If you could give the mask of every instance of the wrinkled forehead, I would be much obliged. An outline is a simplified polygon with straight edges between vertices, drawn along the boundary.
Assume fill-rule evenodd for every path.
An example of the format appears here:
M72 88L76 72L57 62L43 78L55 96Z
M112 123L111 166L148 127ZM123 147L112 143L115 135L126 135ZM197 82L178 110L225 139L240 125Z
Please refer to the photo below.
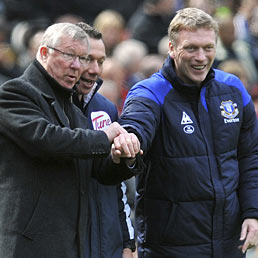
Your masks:
M197 39L201 40L205 38L207 39L208 38L210 42L214 42L215 45L217 41L217 35L214 29L205 27L196 27L194 28L183 28L178 31L174 38L175 42L175 43L182 39L182 38Z
M89 49L89 45L87 40L81 39L74 39L68 36L64 36L60 38L58 42L57 41L55 47L57 47L61 48L65 50L70 50L70 49L79 54L80 51L80 55L88 55Z

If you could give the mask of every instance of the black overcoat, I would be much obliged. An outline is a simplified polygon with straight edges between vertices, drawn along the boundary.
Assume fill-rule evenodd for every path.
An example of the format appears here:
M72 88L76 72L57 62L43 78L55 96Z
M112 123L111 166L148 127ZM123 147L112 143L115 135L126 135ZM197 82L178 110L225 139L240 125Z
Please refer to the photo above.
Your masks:
M1 154L0 163L0 258L74 258L81 257L85 243L85 236L87 231L88 215L87 180L94 169L92 157L101 157L110 154L110 144L105 133L101 131L84 130L86 119L78 108L72 104L68 104L69 112L72 118L73 129L71 129L66 116L51 86L53 80L48 77L39 63L35 61L27 69L21 77L7 82L0 87L0 150ZM116 183L125 179L126 173L120 178L114 171L120 172L120 165L113 169L110 160L106 157L101 168L95 168L100 174L94 174L101 182ZM115 177L111 175L112 169Z

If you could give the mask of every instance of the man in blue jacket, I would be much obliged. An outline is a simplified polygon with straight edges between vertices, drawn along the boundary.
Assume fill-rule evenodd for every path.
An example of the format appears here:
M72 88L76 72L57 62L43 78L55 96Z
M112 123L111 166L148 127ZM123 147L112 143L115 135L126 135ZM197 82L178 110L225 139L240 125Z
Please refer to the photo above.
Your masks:
M218 30L217 22L204 12L195 8L187 8L178 11L168 28L169 44L169 54L161 70L150 77L136 84L128 94L121 117L121 122L127 130L135 132L139 137L146 155L147 168L145 173L137 177L137 201L136 216L139 245L139 257L200 258L243 258L247 249L258 244L258 125L254 108L251 98L241 81L235 76L212 68L215 55Z
M134 230L130 217L130 208L127 202L126 191L126 185L123 183L116 186L107 186L101 184L91 177L89 187L90 191L89 198L91 217L89 241L89 257L100 258L133 258L132 250L135 251ZM96 130L104 130L109 127L111 123L118 120L118 114L116 106L110 101L97 92L103 82L99 77L103 70L103 64L106 57L105 50L105 46L100 32L89 25L81 22L76 25L80 27L86 32L89 37L90 48L89 53L89 62L83 73L77 87L76 85L77 94L74 94L73 99L74 103L81 109L87 118L89 128Z

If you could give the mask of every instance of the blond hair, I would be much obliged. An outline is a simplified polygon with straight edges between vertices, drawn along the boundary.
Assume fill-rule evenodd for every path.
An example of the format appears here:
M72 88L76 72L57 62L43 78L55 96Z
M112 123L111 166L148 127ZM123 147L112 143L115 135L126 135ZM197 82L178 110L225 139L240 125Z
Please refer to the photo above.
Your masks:
M216 34L216 38L218 34L218 25L215 19L214 19L208 14L202 10L197 8L185 8L180 10L179 10L175 16L170 23L168 30L168 34L169 38L173 45L175 45L178 33L179 32L183 30L195 31L199 28L205 28L213 30Z
M106 27L114 27L119 29L123 29L125 25L125 22L123 17L117 12L113 10L107 9L98 14L94 21L93 27L102 32Z

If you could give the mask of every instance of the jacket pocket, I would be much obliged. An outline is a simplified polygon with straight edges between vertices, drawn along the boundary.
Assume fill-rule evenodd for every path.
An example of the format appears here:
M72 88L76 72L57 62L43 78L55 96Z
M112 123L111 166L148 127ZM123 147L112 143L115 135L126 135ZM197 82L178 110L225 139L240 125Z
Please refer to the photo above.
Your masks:
M146 199L144 203L145 219L145 238L147 242L166 245L189 245L206 243L210 241L212 226L212 201L186 202L175 202L159 200Z
M69 206L70 202L66 203L63 199L66 197L60 196L58 198L57 194L49 193L41 191L39 194L37 202L36 202L34 210L29 220L22 233L22 235L30 239L34 239L37 237L45 235L64 233L70 231L75 231L76 227L76 221L77 213L75 209L74 211L75 206ZM70 207L70 210L67 208Z
M173 203L173 211L170 216L166 224L165 229L163 233L162 240L163 244L182 245L196 245L205 243L209 243L212 230L212 201L194 201L190 202L183 202Z
M37 201L33 212L32 215L29 220L22 233L22 235L23 235L28 238L32 240L37 232L36 227L33 225L35 224L34 221L38 219L35 218L39 217L36 215L39 214L39 205L42 194L42 192L40 192L39 196Z
M154 243L158 243L162 242L165 230L168 225L167 226L168 221L173 221L174 213L175 215L174 208L174 207L170 201L157 200L151 199L145 199L144 202L145 224L145 237L147 242Z

